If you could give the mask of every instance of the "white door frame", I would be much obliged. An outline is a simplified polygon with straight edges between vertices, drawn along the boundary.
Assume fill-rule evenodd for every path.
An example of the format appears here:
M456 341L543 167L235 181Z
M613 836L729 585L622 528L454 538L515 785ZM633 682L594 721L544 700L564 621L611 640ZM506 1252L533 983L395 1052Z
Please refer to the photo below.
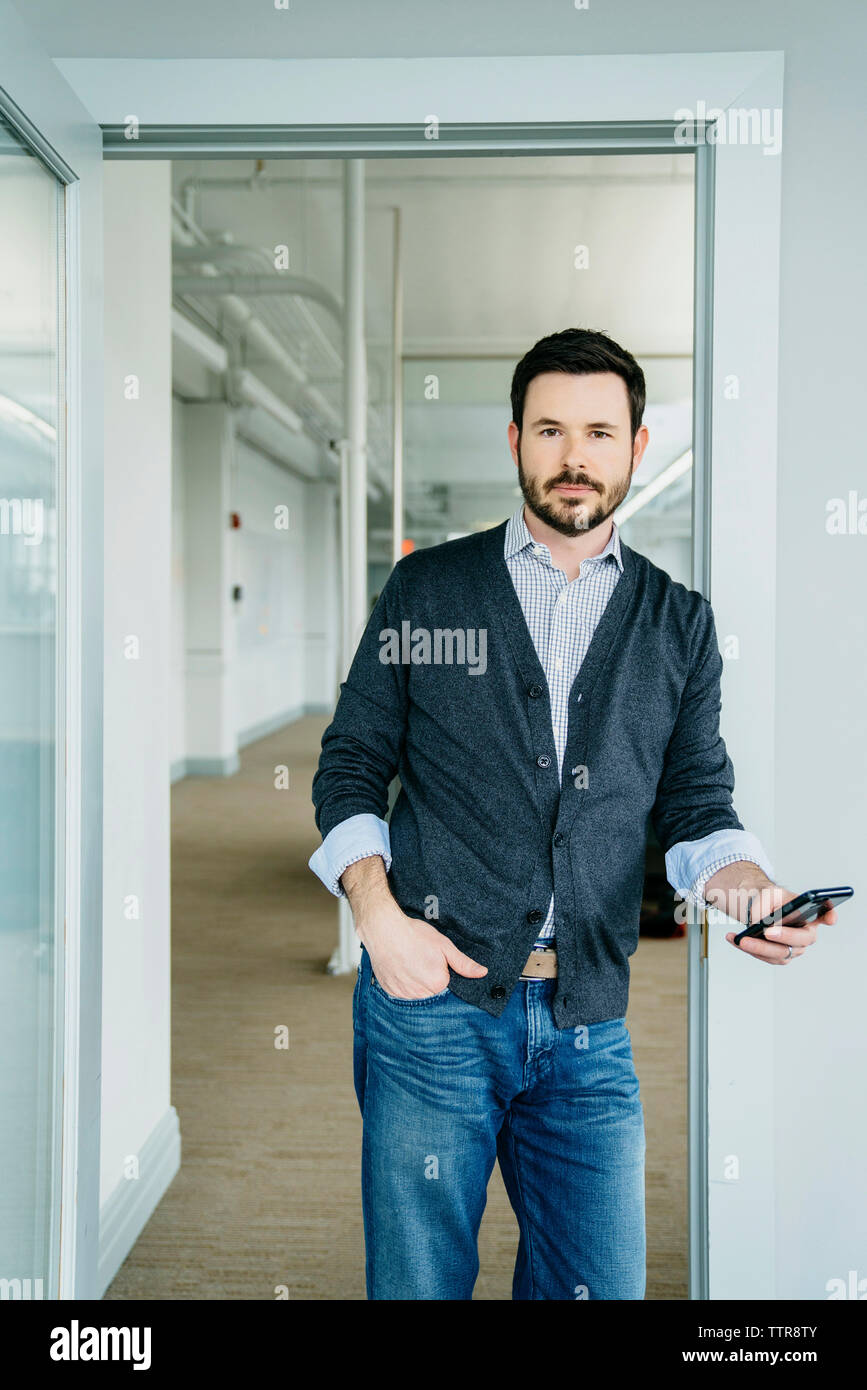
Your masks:
M774 854L774 704L778 307L781 155L734 136L727 116L740 109L782 114L783 55L780 51L494 58L282 60L182 59L67 59L57 64L103 128L107 158L428 156L518 153L629 153L669 149L685 109L710 121L694 131L697 164L695 528L697 586L713 601L721 645L732 635L750 660L724 664L722 729L738 775L736 806L741 819ZM766 1045L773 998L767 972L740 972L734 980L719 917L711 915L709 961L704 958L701 926L693 923L689 937L690 1297L773 1297L773 1200L767 1200L774 1162L766 1068L757 1082L750 1052ZM718 1166L736 1152L742 1175L733 1183ZM728 1021L735 988L738 1002L737 1048ZM429 137L432 116L439 122L436 140Z
M64 187L64 255L59 287L63 311L65 357L61 355L62 388L66 406L59 432L58 542L62 565L58 576L55 945L55 1044L56 1076L54 1158L55 1197L52 1201L52 1268L46 1272L45 1298L97 1298L101 1036L102 868L103 541L102 526L103 411L102 336L102 133L9 1L0 0L0 111L22 140Z

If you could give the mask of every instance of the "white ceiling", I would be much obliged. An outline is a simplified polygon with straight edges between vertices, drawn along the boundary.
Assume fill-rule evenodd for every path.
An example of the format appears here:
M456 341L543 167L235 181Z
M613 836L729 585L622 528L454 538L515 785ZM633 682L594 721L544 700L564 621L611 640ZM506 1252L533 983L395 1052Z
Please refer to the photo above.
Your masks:
M608 331L639 357L691 354L693 199L691 156L637 156L372 160L367 161L367 325L371 351L389 344L391 329L392 207L401 207L404 250L404 351L429 355L470 351L518 356L541 334L578 322ZM289 246L290 270L319 280L340 295L342 274L341 161L268 160L254 185L224 187L254 174L254 162L247 160L172 163L172 186L179 195L196 175L194 216L206 230L269 249L281 243ZM579 244L589 247L589 269L575 270L574 251Z
M401 208L404 281L405 420L407 504L419 524L427 517L433 534L513 510L516 478L506 443L511 375L517 360L540 336L573 324L604 330L635 354L646 371L651 442L639 476L644 484L689 445L691 425L693 190L690 155L368 160L366 167L366 288L372 461L386 473L390 462L390 363L394 207ZM314 279L342 299L342 166L340 161L267 160L259 169L248 159L231 161L174 161L172 191L210 236L259 250L258 261L241 252L219 269L266 268L276 246L288 246L289 272ZM269 296L250 301L336 410L341 409L341 333L334 318L313 301L305 304L306 325L286 296ZM272 366L251 363L269 385L297 406L291 387ZM435 373L440 398L426 400L423 382ZM684 496L683 485L654 506L658 512ZM387 506L372 507L372 524L387 526ZM587 247L588 268L575 268L577 246Z
M688 48L725 49L747 27L755 48L776 46L788 0L730 0L725 6L672 4L649 9L645 0L627 0L610 7L596 0L581 11L567 0L438 0L435 7L415 0L287 0L279 10L274 0L132 0L16 0L17 7L54 57L259 57L280 58L510 54L594 53L635 42L627 51ZM688 22L696 10L701 11L701 42L697 44Z

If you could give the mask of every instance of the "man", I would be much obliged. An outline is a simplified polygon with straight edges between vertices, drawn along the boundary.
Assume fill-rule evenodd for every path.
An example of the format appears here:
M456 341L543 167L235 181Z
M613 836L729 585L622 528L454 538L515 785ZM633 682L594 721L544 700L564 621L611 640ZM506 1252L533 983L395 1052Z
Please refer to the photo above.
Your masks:
M515 1299L642 1299L645 1291L644 1118L626 1022L630 954L637 946L648 816L665 851L668 880L679 893L744 921L749 899L754 921L794 894L774 884L764 849L732 809L733 769L719 732L721 662L710 604L623 543L611 516L626 496L648 440L643 372L630 354L601 333L572 329L539 340L515 368L508 438L525 502L500 526L405 556L394 568L371 615L324 739L312 795L323 843L309 863L333 893L348 895L363 952L353 999L355 1083L363 1118L362 1183L369 1299L470 1299L478 1270L477 1238L489 1177L497 1157L521 1232L512 1293ZM813 925L744 939L739 949L761 961L786 964L816 940ZM388 787L397 774L402 786L387 824Z

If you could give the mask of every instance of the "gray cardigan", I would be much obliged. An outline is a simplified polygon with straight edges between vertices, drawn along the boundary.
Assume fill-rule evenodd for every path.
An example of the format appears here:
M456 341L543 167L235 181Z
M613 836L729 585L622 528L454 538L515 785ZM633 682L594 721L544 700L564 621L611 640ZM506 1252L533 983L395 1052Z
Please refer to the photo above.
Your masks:
M470 980L450 970L452 992L496 1016L502 1012L533 945L553 890L559 973L553 1007L555 1024L564 1029L626 1015L630 956L637 946L648 816L664 852L677 842L697 840L717 830L744 828L732 808L733 768L719 731L721 661L710 604L621 541L622 575L603 613L569 696L569 729L561 782L558 775L547 684L503 555L505 524L405 556L393 569L365 629L323 743L312 792L317 826L323 836L348 817L365 812L385 818L389 784L397 773L402 785L390 817L391 892L407 915L430 920L467 954L489 968L486 977Z

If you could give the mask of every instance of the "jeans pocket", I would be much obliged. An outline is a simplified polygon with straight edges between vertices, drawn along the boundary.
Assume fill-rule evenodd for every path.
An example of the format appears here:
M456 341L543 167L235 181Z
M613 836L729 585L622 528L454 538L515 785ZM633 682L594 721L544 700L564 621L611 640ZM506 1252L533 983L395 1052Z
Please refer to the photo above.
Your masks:
M443 990L431 995L412 999L406 999L391 995L383 989L376 977L371 970L371 984L374 991L378 996L399 1007L424 1006L445 998L450 992L450 985L446 986Z

